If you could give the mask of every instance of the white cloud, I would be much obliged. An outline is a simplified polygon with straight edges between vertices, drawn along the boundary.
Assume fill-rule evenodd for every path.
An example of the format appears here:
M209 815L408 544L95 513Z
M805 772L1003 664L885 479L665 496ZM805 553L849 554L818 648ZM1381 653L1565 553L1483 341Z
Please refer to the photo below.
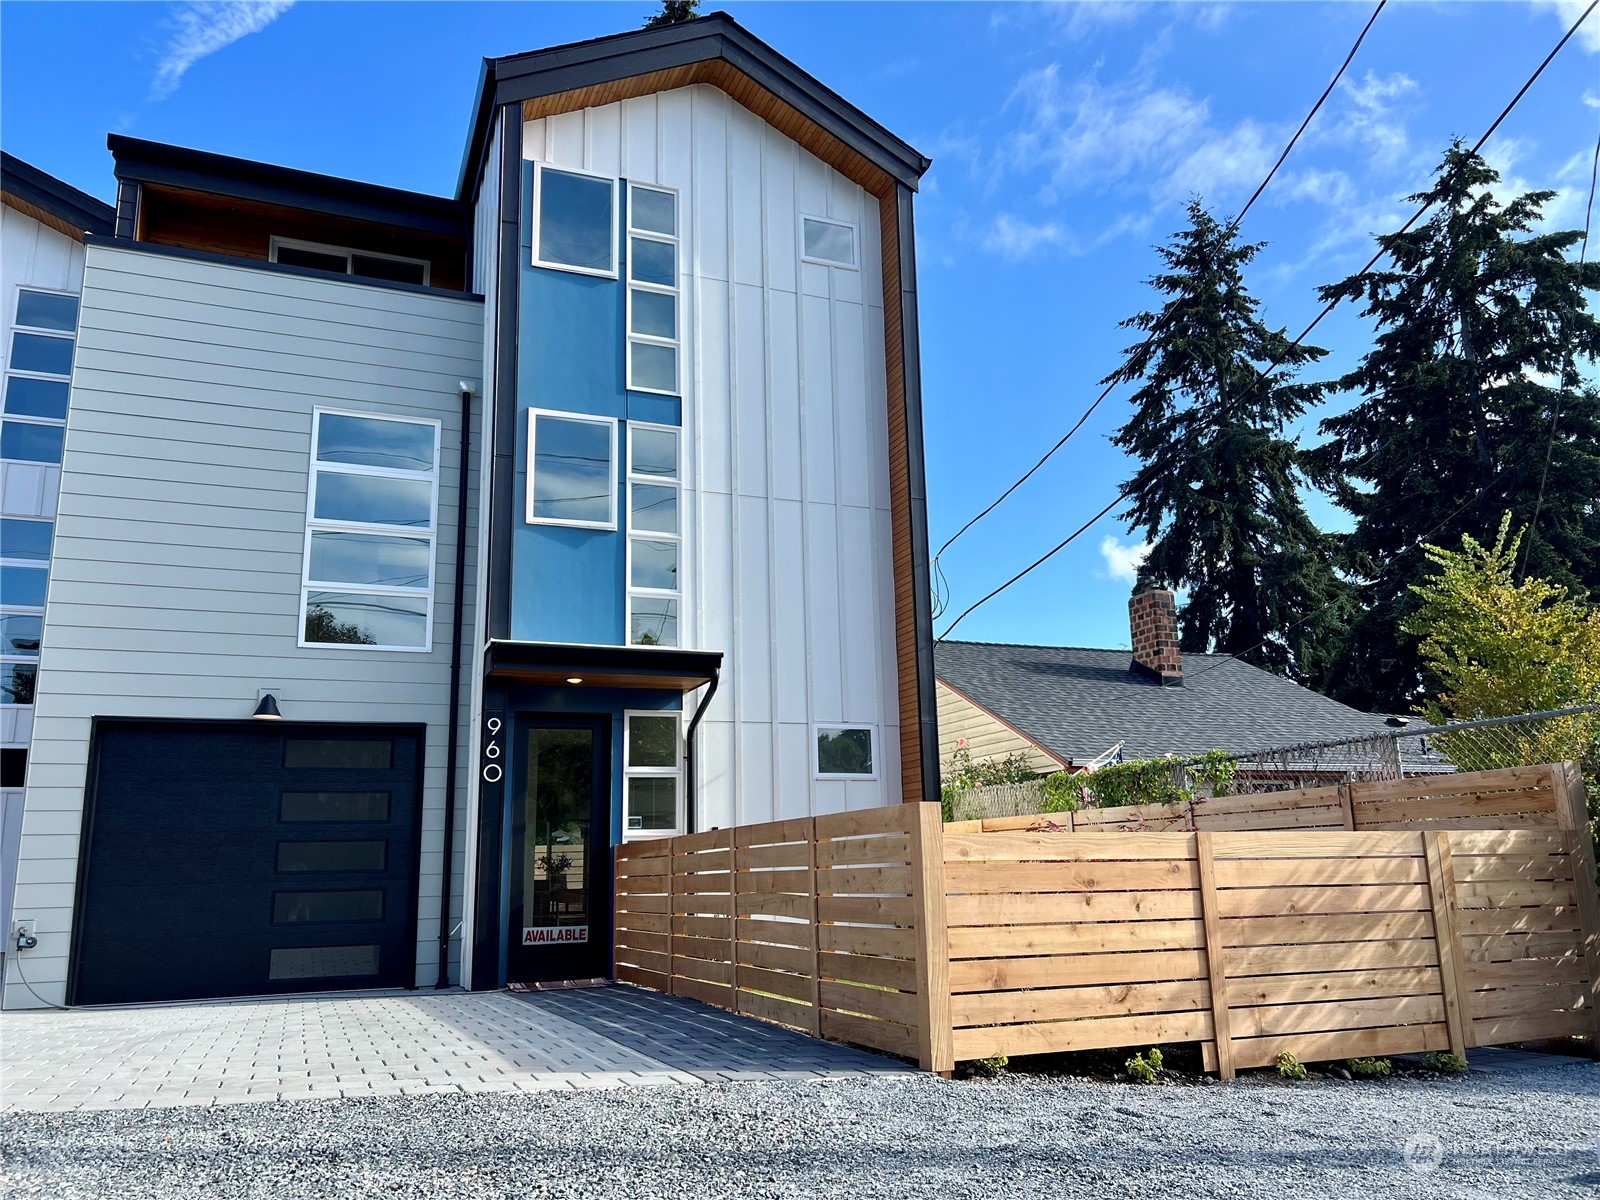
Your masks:
M1571 27L1588 6L1587 0L1533 0L1534 10L1552 10L1564 30ZM1600 53L1600 13L1592 16L1579 28L1574 40L1590 53Z
M1377 164L1388 166L1399 163L1408 153L1409 141L1403 117L1395 101L1416 91L1418 86L1415 80L1399 71L1383 77L1368 69L1360 83L1341 79L1338 91L1345 103L1339 112L1331 113L1323 128L1326 140L1354 141L1366 147Z
M1151 543L1137 543L1125 545L1114 535L1106 535L1098 547L1106 565L1106 570L1110 578L1132 584L1136 581L1138 571L1151 550Z
M1032 223L1002 212L993 222L982 238L983 248L998 254L1010 261L1020 261L1030 256L1042 246L1061 246L1067 241L1067 232L1058 222Z
M180 6L171 14L172 38L162 54L150 92L151 100L164 99L176 90L188 69L200 60L269 25L292 6L295 0L193 0Z

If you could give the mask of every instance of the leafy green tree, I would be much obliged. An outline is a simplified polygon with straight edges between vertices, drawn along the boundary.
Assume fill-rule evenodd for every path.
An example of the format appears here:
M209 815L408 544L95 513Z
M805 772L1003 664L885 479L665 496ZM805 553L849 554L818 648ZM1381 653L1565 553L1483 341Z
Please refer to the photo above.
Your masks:
M1498 173L1458 142L1445 155L1432 188L1409 199L1432 204L1431 217L1410 231L1379 236L1390 266L1360 273L1320 290L1324 300L1359 299L1378 330L1372 351L1331 387L1360 397L1353 407L1320 423L1327 441L1307 455L1314 476L1357 521L1343 545L1345 567L1360 583L1361 600L1344 649L1318 684L1357 708L1391 711L1409 710L1421 696L1423 663L1417 634L1407 633L1421 601L1413 588L1429 571L1425 540L1448 546L1483 524L1486 512L1509 507L1518 525L1529 525L1523 570L1575 589L1600 589L1600 392L1582 382L1580 367L1600 353L1600 325L1588 310L1585 292L1600 287L1600 265L1566 261L1581 232L1533 232L1553 191L1534 191L1503 202L1495 195Z
M1302 503L1298 447L1284 430L1321 396L1321 385L1293 382L1295 368L1325 356L1321 348L1293 345L1283 331L1268 329L1242 277L1263 243L1243 244L1196 199L1188 207L1189 226L1157 251L1168 269L1149 281L1167 299L1159 312L1145 311L1121 323L1151 336L1127 351L1123 364L1102 382L1138 382L1134 414L1112 440L1141 463L1120 492L1131 504L1125 515L1152 545L1137 584L1185 590L1188 596L1178 618L1181 650L1234 654L1265 668L1300 678L1319 670L1321 649L1335 628L1342 585L1331 566L1332 542L1312 523Z
M309 643L375 645L376 639L356 623L340 621L329 609L317 604L308 606L305 622L305 641Z
M656 28L685 22L697 19L699 0L662 0L662 10L646 19L642 28Z
M1424 552L1433 571L1411 590L1418 603L1403 630L1416 638L1435 695L1421 706L1433 723L1496 717L1600 704L1600 610L1575 599L1566 587L1532 575L1517 581L1518 558L1527 529L1510 535L1512 513L1503 516L1492 547L1463 534L1460 552L1428 545ZM1441 738L1445 752L1462 770L1488 769L1570 759L1580 762L1589 790L1591 815L1600 817L1600 713L1591 712L1480 731L1468 730Z

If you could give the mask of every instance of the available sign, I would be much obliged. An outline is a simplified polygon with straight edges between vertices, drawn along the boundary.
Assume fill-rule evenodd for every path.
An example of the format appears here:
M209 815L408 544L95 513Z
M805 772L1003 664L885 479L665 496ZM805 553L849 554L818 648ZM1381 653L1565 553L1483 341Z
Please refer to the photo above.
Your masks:
M527 946L549 944L586 944L588 940L588 925L581 926L562 926L526 927L523 932L522 945Z

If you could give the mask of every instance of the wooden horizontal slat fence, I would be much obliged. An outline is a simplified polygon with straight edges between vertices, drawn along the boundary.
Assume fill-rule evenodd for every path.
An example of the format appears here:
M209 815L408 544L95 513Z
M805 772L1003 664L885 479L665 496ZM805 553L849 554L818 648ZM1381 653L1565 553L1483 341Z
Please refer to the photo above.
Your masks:
M942 926L943 898L936 859L932 861L934 887L923 887L922 844L937 839L937 806L898 805L877 809L742 827L617 847L615 942L616 978L783 1024L832 1040L844 1041L930 1062L933 1034L927 1006L935 957L923 952L925 930Z
M1426 779L1411 797L1372 796L1385 829L1190 830L1065 828L1053 817L1026 818L1029 828L996 829L994 821L941 826L936 805L906 805L624 845L617 850L616 977L908 1058L940 1072L975 1058L1198 1041L1208 1068L1229 1078L1237 1069L1268 1065L1286 1050L1307 1061L1473 1046L1600 1031L1600 916L1581 780L1573 763L1550 767L1454 776L1447 790ZM1350 791L1335 788L1295 794L1302 803L1275 811L1314 823L1332 809L1351 819ZM1500 831L1456 826L1480 821L1495 795L1496 816L1540 822ZM1233 819L1248 809L1191 814L1193 821ZM1416 800L1404 822L1382 806Z

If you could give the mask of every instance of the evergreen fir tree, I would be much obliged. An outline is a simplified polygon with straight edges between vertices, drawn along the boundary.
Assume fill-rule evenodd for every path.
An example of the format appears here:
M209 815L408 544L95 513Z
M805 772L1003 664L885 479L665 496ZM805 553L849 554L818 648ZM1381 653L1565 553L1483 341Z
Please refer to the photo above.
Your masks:
M1125 516L1152 543L1138 585L1185 589L1188 597L1179 615L1181 650L1236 654L1257 665L1299 678L1324 668L1319 654L1340 614L1333 604L1343 586L1330 566L1331 541L1309 520L1300 495L1299 451L1284 429L1320 397L1320 385L1292 382L1294 369L1327 353L1318 347L1292 346L1287 336L1264 325L1242 275L1263 244L1242 244L1195 199L1188 207L1189 226L1157 251L1169 269L1149 282L1168 298L1159 313L1146 311L1122 323L1152 336L1127 351L1123 365L1103 382L1139 382L1134 415L1112 440L1142 464L1120 492L1131 504ZM1282 361L1267 377L1259 372Z
M697 19L699 0L662 0L662 10L646 19L642 27L649 29L681 23Z
M1321 289L1324 300L1359 299L1379 330L1372 350L1332 387L1361 397L1351 409L1320 423L1327 442L1308 455L1314 475L1357 520L1344 544L1346 568L1360 581L1362 601L1345 645L1320 685L1354 706L1381 711L1409 711L1421 697L1425 680L1417 636L1404 630L1420 602L1412 589L1430 570L1423 542L1453 546L1505 509L1528 530L1521 570L1580 592L1600 588L1600 394L1579 372L1600 350L1600 325L1586 308L1585 290L1600 287L1600 265L1566 261L1580 232L1532 232L1553 192L1538 190L1501 203L1490 190L1500 179L1484 160L1457 142L1447 151L1431 190L1409 199L1433 204L1429 218L1412 231L1378 237L1390 264Z

